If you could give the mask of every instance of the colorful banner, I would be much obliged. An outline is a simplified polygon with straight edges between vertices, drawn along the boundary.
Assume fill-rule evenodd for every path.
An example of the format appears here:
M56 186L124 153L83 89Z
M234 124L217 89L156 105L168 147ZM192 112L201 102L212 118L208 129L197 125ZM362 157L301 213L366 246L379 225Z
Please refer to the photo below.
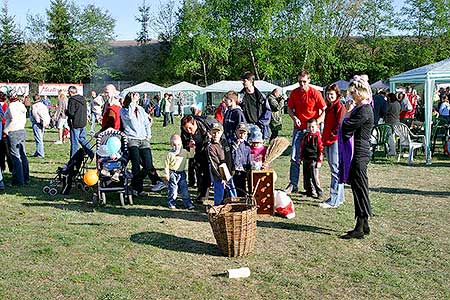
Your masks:
M66 84L46 83L42 83L40 84L39 85L39 95L44 96L56 96L58 95L58 91L61 90L65 91L67 95L67 91L70 86L74 86L77 88L78 94L83 95L83 85L81 84Z
M14 90L18 96L25 96L29 95L29 90L30 88L28 83L6 83L2 82L1 84L0 82L0 91L4 92L5 94L12 90Z

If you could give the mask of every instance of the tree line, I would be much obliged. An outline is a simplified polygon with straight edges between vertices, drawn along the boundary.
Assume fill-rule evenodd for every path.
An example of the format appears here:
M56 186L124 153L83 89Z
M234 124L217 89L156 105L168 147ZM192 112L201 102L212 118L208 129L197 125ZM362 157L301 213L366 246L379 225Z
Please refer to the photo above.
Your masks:
M105 78L117 80L150 81L162 85L184 80L206 85L215 80L237 79L244 70L252 70L258 79L288 81L295 81L297 72L304 68L310 71L314 83L325 84L341 79L347 79L356 73L367 73L372 80L387 79L394 74L450 57L450 11L447 0L406 0L403 7L394 9L393 0L185 0L180 4L172 0L162 3L156 15L151 15L149 4L144 1L136 10L137 31L136 38L141 51L127 62L127 71L114 70L107 64L101 62L112 53L109 42L115 38L114 32L115 22L107 10L91 5L81 7L66 0L52 0L45 16L29 15L24 32L18 31L5 3L1 12L0 29L0 62L4 67L0 69L0 80L23 81L87 82ZM156 34L159 41L157 51L150 52L151 32Z

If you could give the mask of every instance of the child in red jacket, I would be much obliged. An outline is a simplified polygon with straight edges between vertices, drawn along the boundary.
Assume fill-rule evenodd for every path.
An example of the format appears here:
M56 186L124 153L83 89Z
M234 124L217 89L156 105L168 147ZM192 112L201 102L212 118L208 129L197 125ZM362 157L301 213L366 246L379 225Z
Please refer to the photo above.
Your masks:
M306 196L317 198L321 198L323 194L322 188L320 187L319 172L323 159L323 148L321 136L319 130L318 124L316 119L310 119L307 123L307 131L302 140L300 148L300 159L303 163L303 182Z

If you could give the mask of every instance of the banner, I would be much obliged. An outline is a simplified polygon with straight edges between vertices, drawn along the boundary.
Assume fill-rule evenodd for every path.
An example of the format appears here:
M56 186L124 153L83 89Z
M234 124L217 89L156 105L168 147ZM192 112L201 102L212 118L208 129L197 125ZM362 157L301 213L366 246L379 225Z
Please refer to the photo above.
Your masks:
M71 86L75 86L77 88L78 94L83 95L83 85L81 84L66 84L46 83L43 83L39 84L39 95L44 96L57 96L59 90L63 90L67 95L68 88Z
M1 84L0 82L0 91L4 92L5 94L12 90L14 90L18 96L28 96L29 94L29 84L27 83L6 83L2 82Z

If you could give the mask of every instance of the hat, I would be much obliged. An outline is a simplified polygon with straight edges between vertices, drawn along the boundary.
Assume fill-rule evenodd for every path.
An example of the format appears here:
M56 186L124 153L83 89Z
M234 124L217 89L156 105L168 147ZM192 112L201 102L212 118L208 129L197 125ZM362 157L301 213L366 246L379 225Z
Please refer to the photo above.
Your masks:
M223 128L222 124L218 122L214 122L211 126L210 130L211 132L214 131L223 131Z
M264 142L262 133L261 131L257 131L253 133L254 134L249 137L249 142L252 143L262 143Z
M240 123L239 123L236 129L236 131L243 131L247 132L249 131L246 123L242 122Z

